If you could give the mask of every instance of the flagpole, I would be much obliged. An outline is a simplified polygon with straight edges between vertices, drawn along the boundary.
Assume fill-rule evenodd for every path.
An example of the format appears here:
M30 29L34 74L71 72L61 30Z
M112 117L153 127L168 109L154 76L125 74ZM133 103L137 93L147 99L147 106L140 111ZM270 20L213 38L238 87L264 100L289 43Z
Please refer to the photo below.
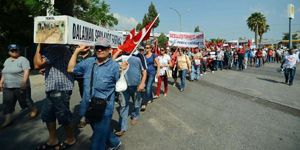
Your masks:
M141 37L139 41L136 45L134 49L129 56L130 57L136 50L136 49L139 45L143 39L147 34L149 31L149 30L153 29L151 28L149 28L146 32L146 34ZM159 13L152 23L151 26L152 27L153 25L156 21L160 14Z

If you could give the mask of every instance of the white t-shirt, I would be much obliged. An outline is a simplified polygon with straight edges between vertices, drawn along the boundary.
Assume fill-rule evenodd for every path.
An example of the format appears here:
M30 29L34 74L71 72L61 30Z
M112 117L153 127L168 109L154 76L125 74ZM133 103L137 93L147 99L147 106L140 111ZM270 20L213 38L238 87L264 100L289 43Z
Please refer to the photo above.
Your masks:
M296 67L296 63L299 62L299 58L297 54L295 54L289 55L289 54L285 56L285 63L283 65L284 68L291 68Z
M222 51L218 51L220 52L217 54L217 60L223 60L224 56L224 51L220 50Z
M264 49L262 52L262 57L266 57L267 55L267 53Z
M161 55L157 57L160 64L161 65L168 65L170 60L171 60L170 56L166 54L162 56ZM160 70L160 75L165 75L166 73L167 70L168 72L169 67L161 67Z

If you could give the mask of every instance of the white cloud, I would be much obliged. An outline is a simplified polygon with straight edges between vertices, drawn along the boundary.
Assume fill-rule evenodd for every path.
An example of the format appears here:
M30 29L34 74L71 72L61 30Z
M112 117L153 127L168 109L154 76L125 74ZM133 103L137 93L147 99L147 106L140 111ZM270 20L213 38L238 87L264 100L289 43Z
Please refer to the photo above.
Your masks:
M120 30L130 30L135 27L137 27L135 26L139 23L138 22L135 18L131 17L127 17L117 13L114 13L113 16L118 19L118 25L114 27L115 29Z

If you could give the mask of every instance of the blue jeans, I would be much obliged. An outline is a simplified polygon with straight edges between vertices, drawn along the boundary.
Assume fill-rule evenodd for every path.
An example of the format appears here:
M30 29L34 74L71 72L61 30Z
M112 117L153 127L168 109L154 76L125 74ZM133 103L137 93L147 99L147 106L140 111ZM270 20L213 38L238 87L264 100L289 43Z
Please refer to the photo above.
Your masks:
M179 74L181 80L180 89L184 89L185 87L185 82L187 73L187 69L183 69L185 70L181 70L180 69Z
M288 83L293 84L294 77L296 72L296 67L292 68L285 68L284 72L285 78L285 82L290 82Z
M140 109L142 97L141 99L141 93L139 92L137 92L137 86L128 86L127 90L121 93L120 104L120 115L119 122L121 129L121 131L127 131L128 127L128 122L129 106L130 96L133 101L134 105L134 107L131 114L131 118L134 119L138 119L140 115Z
M223 60L217 60L217 69L218 67L221 71L223 68Z
M199 80L200 78L200 65L196 65L194 64L192 65L191 80Z
M258 67L262 66L263 60L263 58L257 58L256 61L257 59L256 67Z
M91 143L91 150L105 150L107 145L108 148L109 147L116 147L120 142L119 138L117 137L116 136L113 132L110 125L112 119L112 115L104 115L101 121L99 122L90 122L90 124L93 130L93 133Z
M145 101L146 103L151 100L153 99L153 94L152 96L153 90L152 86L155 80L155 74L147 74L146 89Z

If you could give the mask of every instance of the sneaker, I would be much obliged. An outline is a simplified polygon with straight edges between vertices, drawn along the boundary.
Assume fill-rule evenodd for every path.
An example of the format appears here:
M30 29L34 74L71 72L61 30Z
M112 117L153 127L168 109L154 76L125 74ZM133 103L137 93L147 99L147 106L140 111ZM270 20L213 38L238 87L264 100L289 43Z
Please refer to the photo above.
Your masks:
M153 100L150 100L146 103L149 104L153 102Z
M156 95L152 97L154 98L155 99L159 98L160 97Z
M115 147L111 147L106 150L119 150L122 144L121 142Z
M214 71L212 71L212 74L214 74Z
M294 84L291 82L287 85L292 86Z
M142 105L141 107L141 111L144 112L146 109L146 105Z
M180 88L180 92L183 92L184 91L183 87L181 90Z
M115 135L119 137L123 136L124 135L126 131L117 131L119 132L115 132Z
M200 76L203 76L203 74L200 74Z

